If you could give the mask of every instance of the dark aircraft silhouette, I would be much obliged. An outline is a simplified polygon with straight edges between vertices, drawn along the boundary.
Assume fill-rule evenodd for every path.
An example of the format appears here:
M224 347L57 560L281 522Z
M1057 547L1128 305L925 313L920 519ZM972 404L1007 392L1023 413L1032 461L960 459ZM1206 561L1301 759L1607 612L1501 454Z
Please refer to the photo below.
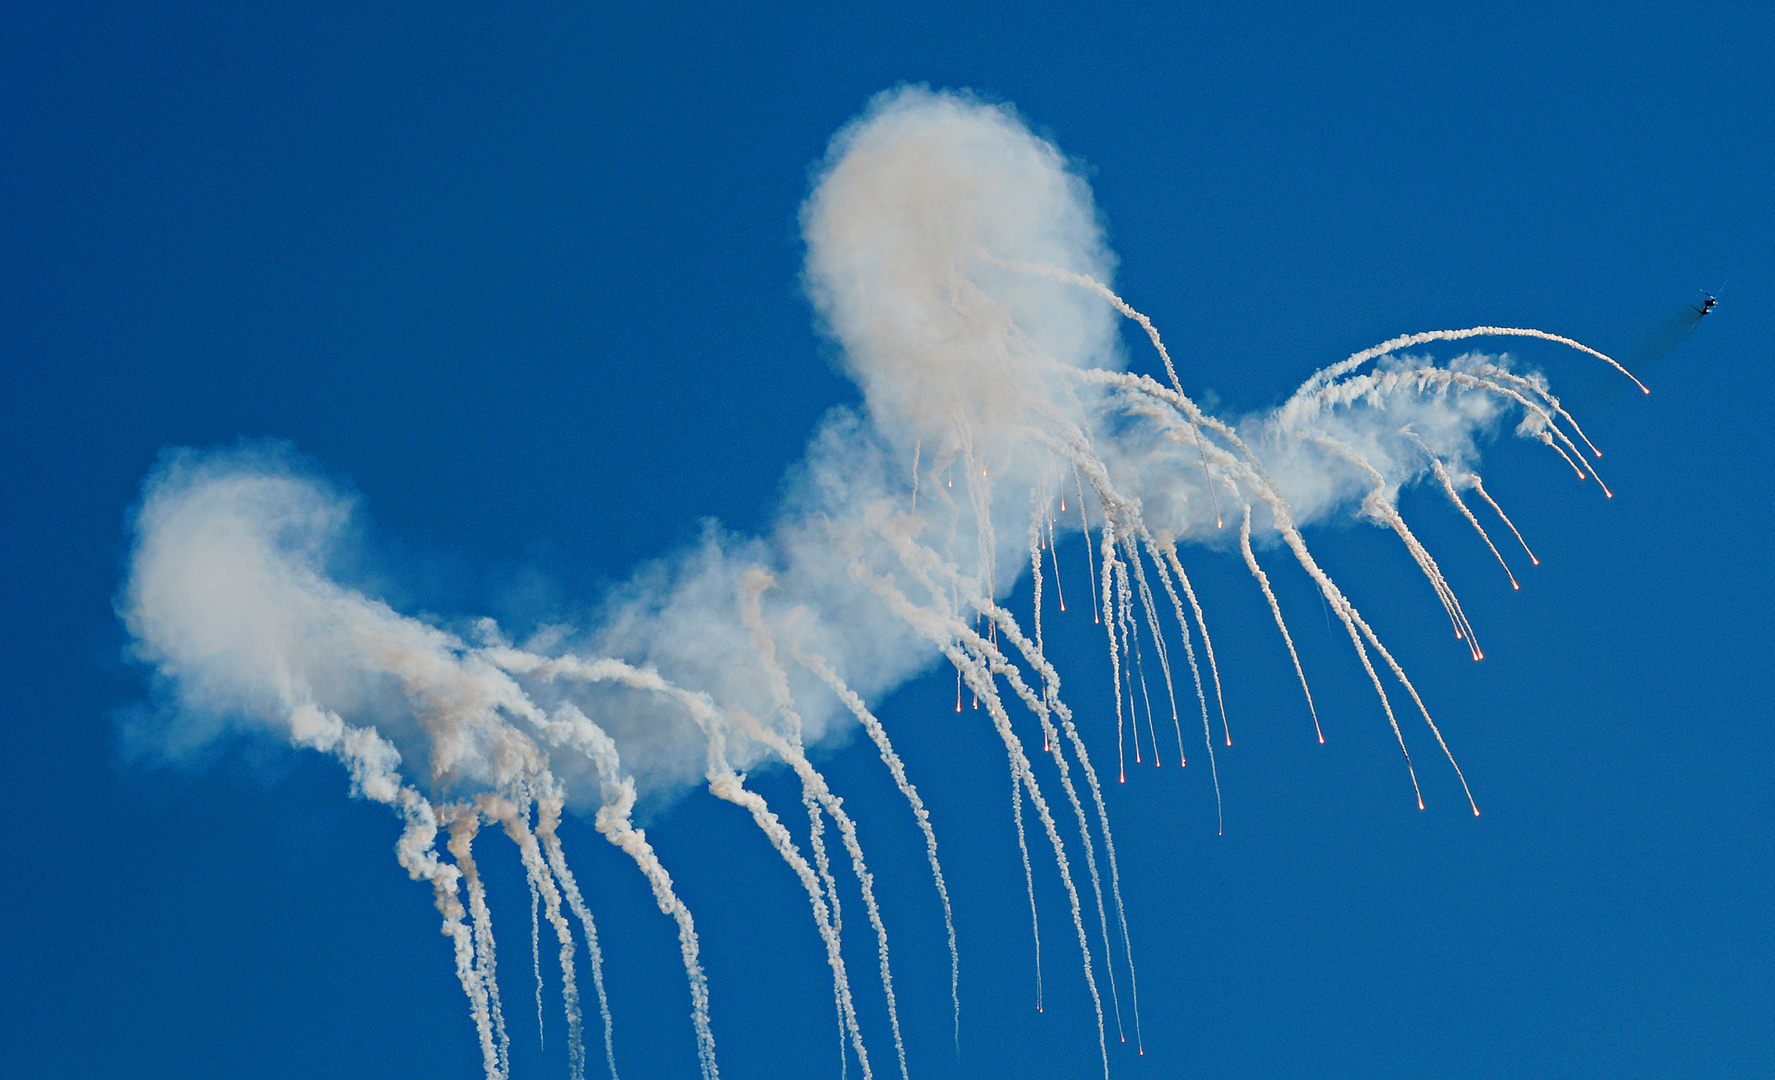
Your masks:
M1676 354L1716 306L1718 297L1702 288L1702 301L1683 305L1674 301L1662 322L1647 328L1634 348L1628 351L1624 364L1637 375L1643 375ZM1581 405L1595 404L1618 392L1620 388L1614 378L1595 373L1579 372L1563 381L1571 401Z

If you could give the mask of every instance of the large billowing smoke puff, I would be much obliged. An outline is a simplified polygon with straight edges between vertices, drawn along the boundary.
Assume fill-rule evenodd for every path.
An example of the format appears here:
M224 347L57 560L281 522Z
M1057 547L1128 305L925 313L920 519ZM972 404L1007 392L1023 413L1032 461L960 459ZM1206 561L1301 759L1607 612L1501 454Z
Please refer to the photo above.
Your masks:
M632 814L639 798L662 802L697 783L752 817L804 888L831 967L840 1033L865 1078L873 1074L841 952L835 861L856 874L877 948L898 1072L906 1073L885 929L853 823L804 752L838 725L862 724L906 798L948 916L935 832L871 704L920 670L948 665L1004 743L1020 837L1027 804L1071 902L1072 931L1096 1005L1106 1073L1110 1025L1139 1042L1137 991L1100 780L1042 649L1042 605L1062 601L1061 578L1102 624L1116 675L1117 754L1182 755L1198 720L1210 762L1224 719L1208 626L1184 568L1187 543L1235 547L1288 635L1257 552L1282 553L1311 574L1369 674L1388 722L1431 717L1381 641L1311 556L1299 527L1353 513L1395 532L1429 579L1459 637L1481 655L1455 595L1395 508L1401 486L1431 481L1485 534L1462 492L1474 491L1513 533L1475 474L1479 443L1507 418L1589 477L1588 444L1539 376L1474 353L1441 364L1400 350L1477 336L1534 336L1589 349L1541 331L1486 327L1397 338L1316 375L1280 408L1231 423L1206 414L1186 395L1155 327L1110 289L1113 266L1086 183L1010 110L914 87L884 94L836 137L804 210L808 293L865 397L861 410L835 410L821 426L769 536L713 535L615 593L598 625L515 641L488 619L443 629L341 583L334 571L352 536L353 501L280 446L168 452L146 481L120 613L166 707L152 735L177 754L239 728L337 757L358 793L400 815L399 864L433 889L490 1079L511 1070L489 912L471 846L480 827L496 824L514 842L563 969L573 1072L585 1073L575 960L583 940L601 1020L605 1066L616 1069L592 907L569 869L556 832L564 808L577 808L633 860L679 934L702 1073L717 1076L710 1000L693 920ZM793 831L742 777L766 760L788 766L800 780L807 823ZM1159 378L1130 373L1118 324L1129 319L1146 337ZM1036 578L1035 610L1016 616L998 605L1026 569ZM1060 570L1055 543L1083 531L1090 559ZM951 997L959 1026L958 958L950 925ZM1053 759L1039 784L1031 755Z

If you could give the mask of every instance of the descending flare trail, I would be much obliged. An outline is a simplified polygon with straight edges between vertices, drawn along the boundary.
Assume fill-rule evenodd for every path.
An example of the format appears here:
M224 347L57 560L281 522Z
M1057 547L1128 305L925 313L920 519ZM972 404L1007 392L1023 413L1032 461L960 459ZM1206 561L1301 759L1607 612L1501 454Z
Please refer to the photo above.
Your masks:
M1271 588L1267 574L1260 568L1250 543L1251 507L1245 506L1240 533L1241 552L1253 576L1258 583L1269 605L1295 668L1315 726L1315 733L1320 744L1324 744L1325 740L1317 715L1310 690L1291 635L1283 618L1279 604Z

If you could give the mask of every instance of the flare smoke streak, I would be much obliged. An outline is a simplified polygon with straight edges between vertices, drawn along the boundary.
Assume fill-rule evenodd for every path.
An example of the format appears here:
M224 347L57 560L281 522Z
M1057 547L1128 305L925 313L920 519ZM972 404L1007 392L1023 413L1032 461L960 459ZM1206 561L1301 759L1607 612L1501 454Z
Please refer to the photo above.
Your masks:
M1096 1006L1103 1070L1111 1069L1111 1024L1140 1046L1135 973L1106 801L1086 745L1105 753L1109 731L1078 729L1041 642L1042 551L1084 532L1091 591L1114 664L1116 714L1141 700L1155 765L1160 752L1152 708L1168 706L1183 755L1174 674L1188 669L1212 767L1216 737L1232 745L1208 623L1183 562L1199 546L1236 546L1280 628L1317 732L1311 692L1260 552L1298 562L1345 628L1404 753L1408 742L1391 697L1402 687L1452 765L1454 758L1405 673L1356 607L1313 560L1302 527L1351 514L1386 527L1404 543L1476 659L1480 654L1459 599L1397 508L1402 487L1433 480L1510 569L1459 492L1471 488L1503 516L1474 473L1480 444L1508 420L1585 473L1595 452L1539 375L1472 352L1441 362L1402 350L1470 339L1531 336L1610 358L1542 330L1485 326L1400 336L1317 373L1278 409L1229 421L1205 413L1190 397L1156 326L1111 288L1114 267L1087 184L1010 110L912 87L884 94L835 137L803 211L807 293L865 400L824 420L771 531L755 539L716 534L613 595L599 625L517 641L487 619L446 629L404 614L338 579L355 504L280 446L168 452L146 481L119 612L166 702L169 753L237 727L333 756L349 771L354 793L391 807L402 823L397 862L433 890L489 1080L508 1076L513 1055L498 990L492 919L471 846L481 825L497 823L512 841L559 946L574 1075L588 1065L574 973L577 950L586 947L602 1020L603 1070L616 1075L622 987L605 988L593 920L600 886L574 880L556 828L565 807L591 816L599 833L630 856L679 934L689 1019L704 1078L717 1077L716 1022L694 922L632 812L699 784L749 814L805 888L831 967L842 1048L867 1079L877 1067L851 997L835 880L822 836L830 819L860 884L888 1007L895 1073L908 1074L888 949L892 912L879 909L856 827L805 752L841 724L863 724L920 830L947 927L957 1039L962 972L934 824L893 747L881 701L896 685L937 664L953 665L1006 748L1020 845L1028 799L1068 895L1080 962ZM743 776L774 760L800 778L811 826L798 836ZM1132 371L1119 323L1130 318L1155 350L1164 381ZM1038 581L1030 634L1001 603L1027 565ZM1038 776L1022 739L1039 728L1051 767ZM1173 669L1171 634L1188 662ZM1073 879L1082 858L1088 897Z

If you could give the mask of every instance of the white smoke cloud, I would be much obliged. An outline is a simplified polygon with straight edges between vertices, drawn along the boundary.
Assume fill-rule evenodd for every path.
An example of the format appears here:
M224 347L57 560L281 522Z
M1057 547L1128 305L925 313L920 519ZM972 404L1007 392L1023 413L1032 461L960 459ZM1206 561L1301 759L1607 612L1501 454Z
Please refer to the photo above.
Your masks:
M1354 513L1389 528L1408 546L1470 642L1458 601L1395 509L1399 488L1432 477L1454 498L1476 485L1481 444L1507 419L1589 472L1544 382L1475 352L1444 364L1398 351L1437 340L1542 332L1490 327L1405 338L1316 376L1280 408L1227 423L1202 412L1175 381L1130 374L1118 322L1143 318L1110 290L1113 264L1088 187L1055 147L1032 133L1013 112L961 95L906 88L884 94L834 138L803 211L807 291L865 401L822 422L768 535L746 538L711 529L700 543L644 569L608 599L597 624L516 643L487 619L460 634L426 623L335 580L330 560L351 542L355 502L276 447L170 452L146 481L118 612L178 719L163 735L176 748L236 727L339 756L362 793L404 813L403 866L434 883L491 1077L509 1070L484 902L454 899L472 828L456 827L449 861L431 847L438 821L498 821L519 844L534 890L562 896L591 929L552 832L561 802L594 811L600 832L632 855L679 929L705 1076L716 1068L694 926L630 814L698 783L750 812L805 884L829 945L838 931L831 874L816 875L774 812L742 784L745 769L784 760L803 778L815 864L827 868L820 822L833 818L860 878L867 873L847 820L802 753L839 725L862 719L924 827L924 810L867 703L939 662L954 666L1000 729L1019 799L1031 799L1069 891L1087 973L1095 968L1087 922L1095 909L1112 1012L1122 1021L1112 922L1120 921L1114 857L1096 777L1042 652L1040 604L1026 627L997 603L1052 542L1090 526L1095 598L1119 674L1193 671L1205 731L1218 683L1209 632L1179 557L1178 542L1281 544L1319 583L1394 718L1384 673L1417 696L1357 610L1313 562L1299 528ZM1079 835L1065 842L1006 711L1017 698L1041 723ZM870 1072L837 948L829 947L835 990L863 1075ZM1088 894L1074 887L1064 842L1087 867ZM1273 607L1269 586L1248 544L1242 553ZM870 905L887 985L886 931ZM570 971L565 916L549 901ZM534 808L547 859L526 824ZM936 836L926 830L938 889Z

